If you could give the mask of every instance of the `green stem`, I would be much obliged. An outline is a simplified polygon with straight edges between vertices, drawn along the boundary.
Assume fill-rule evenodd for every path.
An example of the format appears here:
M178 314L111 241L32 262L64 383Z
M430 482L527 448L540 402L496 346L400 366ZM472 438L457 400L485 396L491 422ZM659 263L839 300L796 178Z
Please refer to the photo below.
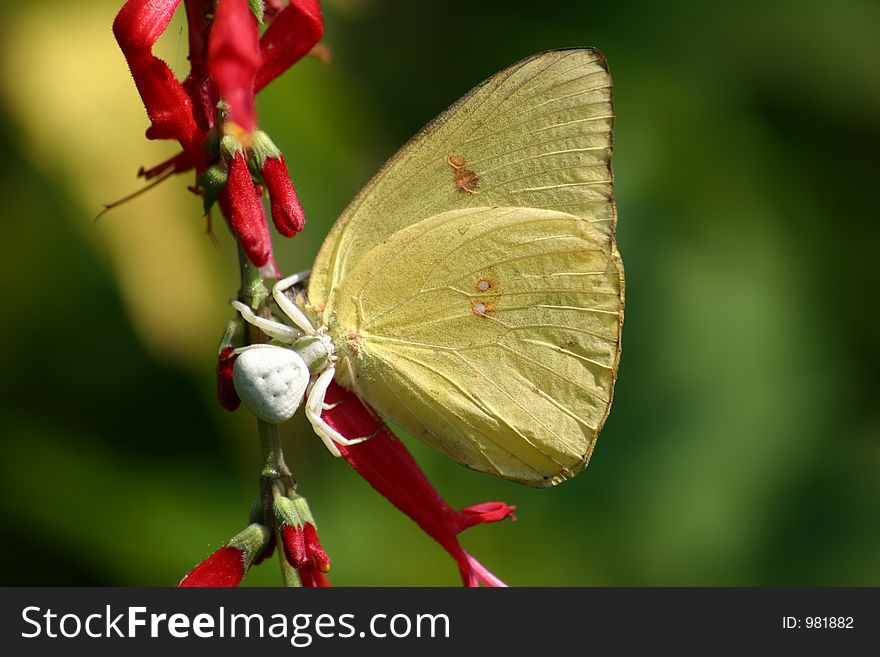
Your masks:
M278 427L258 420L258 428L262 458L261 481L261 495L265 525L275 532L276 543L283 584L287 587L301 587L301 582L297 572L288 562L283 549L283 539L274 514L274 500L278 497L290 497L295 491L295 483L285 462Z
M296 486L291 473L284 459L283 450L277 425L270 424L258 419L257 423L260 442L262 466L261 477L264 483L263 488L269 490L272 499L278 496L290 497L295 492Z
M257 424L261 453L261 465L260 488L264 524L271 531L275 533L278 556L284 585L289 587L302 585L295 569L288 563L284 553L281 534L276 522L274 512L274 501L277 496L291 497L295 492L295 482L284 458L282 444L277 426L257 419ZM240 245L238 250L241 280L239 299L254 310L258 315L269 317L269 312L267 302L270 296L258 269L250 262ZM248 324L248 344L264 343L266 339L260 330Z
M268 308L266 304L270 294L264 284L258 268L253 265L240 245L238 250L241 285L239 292L239 299L260 314L268 317ZM265 342L265 336L255 327L251 327L252 342Z

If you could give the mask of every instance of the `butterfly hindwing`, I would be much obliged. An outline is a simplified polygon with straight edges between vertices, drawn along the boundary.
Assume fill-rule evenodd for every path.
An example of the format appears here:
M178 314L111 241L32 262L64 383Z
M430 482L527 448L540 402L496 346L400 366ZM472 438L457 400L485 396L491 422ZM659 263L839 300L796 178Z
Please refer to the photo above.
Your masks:
M549 485L575 475L586 463L609 408L617 367L622 316L622 281L617 252L607 248L607 236L592 222L571 214L536 208L470 208L439 214L401 230L365 255L332 292L326 311L335 344L354 374L353 388L383 416L468 467L533 485Z

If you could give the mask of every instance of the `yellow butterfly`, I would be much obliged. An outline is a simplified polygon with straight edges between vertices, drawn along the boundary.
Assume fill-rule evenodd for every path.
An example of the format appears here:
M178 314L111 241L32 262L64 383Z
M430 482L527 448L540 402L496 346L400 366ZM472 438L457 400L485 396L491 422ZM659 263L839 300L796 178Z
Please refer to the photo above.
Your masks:
M273 291L277 304L299 329L256 317L240 303L242 315L291 348L265 347L245 350L236 361L235 385L247 406L268 421L283 421L293 414L309 386L305 413L332 452L339 453L334 443L353 444L320 420L325 392L332 379L357 393L386 419L467 467L535 486L549 486L572 477L585 467L610 408L619 360L624 297L623 267L615 242L616 216L611 168L613 114L611 81L603 55L592 48L545 52L524 60L486 80L433 121L400 150L364 188L331 229L318 254L309 281L307 298L296 307L283 292L303 278L302 274L280 281Z

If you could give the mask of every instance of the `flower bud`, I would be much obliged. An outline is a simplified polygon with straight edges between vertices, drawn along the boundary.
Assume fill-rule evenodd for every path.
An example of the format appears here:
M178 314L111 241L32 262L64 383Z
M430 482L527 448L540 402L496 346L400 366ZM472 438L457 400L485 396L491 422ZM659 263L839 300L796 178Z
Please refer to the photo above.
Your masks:
M280 531L285 555L291 566L297 569L303 586L328 586L329 582L322 575L330 571L330 559L319 541L312 516L305 498L298 496L292 498L276 498L274 507L276 518Z
M292 237L303 229L305 222L305 216L294 187L290 179L285 159L279 150L264 131L255 131L252 136L251 150L254 163L259 171L270 197L271 215L277 230L286 237Z
M303 229L305 222L305 216L294 187L290 179L284 156L279 154L279 156L266 158L261 173L269 194L272 220L279 232L286 237L292 237Z
M228 180L219 197L220 204L233 232L250 260L255 266L261 267L268 262L271 252L271 244L263 206L248 168L243 150L237 150L231 160L229 167Z

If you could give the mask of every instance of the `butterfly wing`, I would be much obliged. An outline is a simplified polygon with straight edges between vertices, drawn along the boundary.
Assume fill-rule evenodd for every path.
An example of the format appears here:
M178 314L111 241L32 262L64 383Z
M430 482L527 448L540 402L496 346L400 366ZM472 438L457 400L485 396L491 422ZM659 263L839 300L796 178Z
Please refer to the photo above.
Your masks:
M392 158L351 203L329 233L315 261L309 285L309 302L320 314L331 293L363 255L391 235L423 219L449 210L483 206L519 206L560 210L593 222L596 233L604 236L608 245L613 238L615 223L610 165L613 115L610 77L602 54L589 48L546 52L521 61L482 83L422 130Z
M325 314L341 358L337 371L351 373L347 384L388 419L467 467L536 486L551 485L575 475L585 466L609 409L618 365L623 307L623 282L619 256L602 225L569 213L537 208L495 207L445 211L397 232L359 260L330 295Z

